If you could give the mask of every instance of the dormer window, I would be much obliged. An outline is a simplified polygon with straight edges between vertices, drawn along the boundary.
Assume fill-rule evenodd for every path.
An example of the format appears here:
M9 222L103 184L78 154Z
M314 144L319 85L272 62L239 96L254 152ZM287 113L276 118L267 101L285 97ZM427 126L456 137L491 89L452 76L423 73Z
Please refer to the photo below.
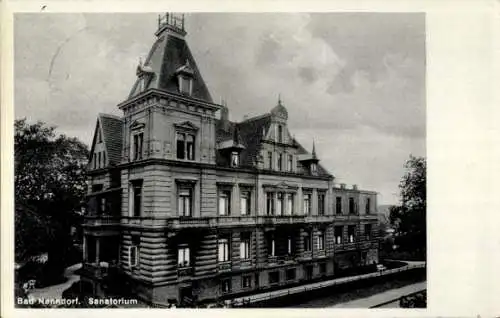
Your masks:
M278 126L278 142L283 143L283 126L279 125Z
M179 85L179 89L180 93L190 95L192 94L192 79L193 78L182 75L179 75L178 78Z
M232 152L231 155L231 166L234 167L238 167L239 165L239 153L237 152Z
M316 173L317 175L317 164L315 163L311 163L310 168L311 174L315 175Z

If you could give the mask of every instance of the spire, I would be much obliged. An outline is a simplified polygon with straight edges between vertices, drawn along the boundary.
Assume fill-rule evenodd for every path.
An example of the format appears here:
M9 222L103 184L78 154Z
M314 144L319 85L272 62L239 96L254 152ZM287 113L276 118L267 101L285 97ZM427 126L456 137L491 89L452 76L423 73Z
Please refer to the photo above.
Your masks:
M315 147L315 142L313 137L312 155L313 159L317 159Z

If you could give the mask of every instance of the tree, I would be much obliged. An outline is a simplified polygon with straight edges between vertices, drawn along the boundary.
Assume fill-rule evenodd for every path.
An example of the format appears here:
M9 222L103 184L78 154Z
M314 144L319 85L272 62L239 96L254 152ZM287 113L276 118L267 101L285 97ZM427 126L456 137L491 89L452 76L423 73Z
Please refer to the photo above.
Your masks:
M49 126L42 122L31 124L27 123L26 119L15 120L14 148L15 152L15 254L16 262L22 263L41 253L49 253L49 258L48 262L54 264L53 268L60 270L65 264L66 253L71 245L70 228L77 214L83 205L86 188L85 173L88 157L88 147L77 139L62 135L56 136L55 127Z
M422 157L415 157L410 155L410 157L405 164L406 173L399 184L401 205L391 207L390 216L391 224L396 225L398 232L398 241L395 243L403 249L420 253L425 252L426 246L426 159Z

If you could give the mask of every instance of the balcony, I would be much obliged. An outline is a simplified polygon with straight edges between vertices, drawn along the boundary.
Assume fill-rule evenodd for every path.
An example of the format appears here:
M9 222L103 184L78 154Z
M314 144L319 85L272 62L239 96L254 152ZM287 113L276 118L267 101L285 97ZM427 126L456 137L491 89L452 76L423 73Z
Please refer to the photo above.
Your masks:
M106 277L111 273L119 268L117 264L113 264L111 265L105 262L101 262L100 264L92 263L83 263L82 268L82 275L84 276L91 277L99 279L102 279Z
M189 266L185 266L181 267L178 267L177 272L179 278L183 278L190 277L192 276L194 272L193 267Z
M84 221L83 225L86 227L98 227L111 226L115 226L120 224L120 217L116 216L108 215L90 215L84 217Z
M290 224L296 224L305 223L306 219L306 216L302 215L296 215L278 216L272 215L266 216L268 215L264 216L257 216L257 222L258 224L269 225Z
M299 260L308 260L312 259L312 251L305 251L299 256Z
M357 243L355 242L343 242L345 243L335 244L334 250L337 252L345 251L349 251L356 250L357 248Z
M326 250L322 249L324 250L320 250L316 251L314 256L316 257L314 258L325 258L326 256Z
M253 263L251 259L241 259L239 262L239 267L242 268L251 268L253 265Z
M232 268L232 264L231 261L227 261L223 262L219 262L217 267L219 272L230 272Z

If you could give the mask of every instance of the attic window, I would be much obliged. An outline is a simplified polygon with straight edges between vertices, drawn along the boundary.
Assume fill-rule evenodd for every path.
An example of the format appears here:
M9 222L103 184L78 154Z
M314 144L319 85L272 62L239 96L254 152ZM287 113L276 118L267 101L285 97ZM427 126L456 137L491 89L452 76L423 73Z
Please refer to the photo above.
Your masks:
M231 165L232 167L236 167L239 166L239 156L238 152L232 152L231 155Z
M312 174L314 175L317 174L317 164L315 163L311 163L310 167L311 173Z
M190 95L192 94L192 78L188 77L184 75L178 75L178 81L179 89L180 93Z

